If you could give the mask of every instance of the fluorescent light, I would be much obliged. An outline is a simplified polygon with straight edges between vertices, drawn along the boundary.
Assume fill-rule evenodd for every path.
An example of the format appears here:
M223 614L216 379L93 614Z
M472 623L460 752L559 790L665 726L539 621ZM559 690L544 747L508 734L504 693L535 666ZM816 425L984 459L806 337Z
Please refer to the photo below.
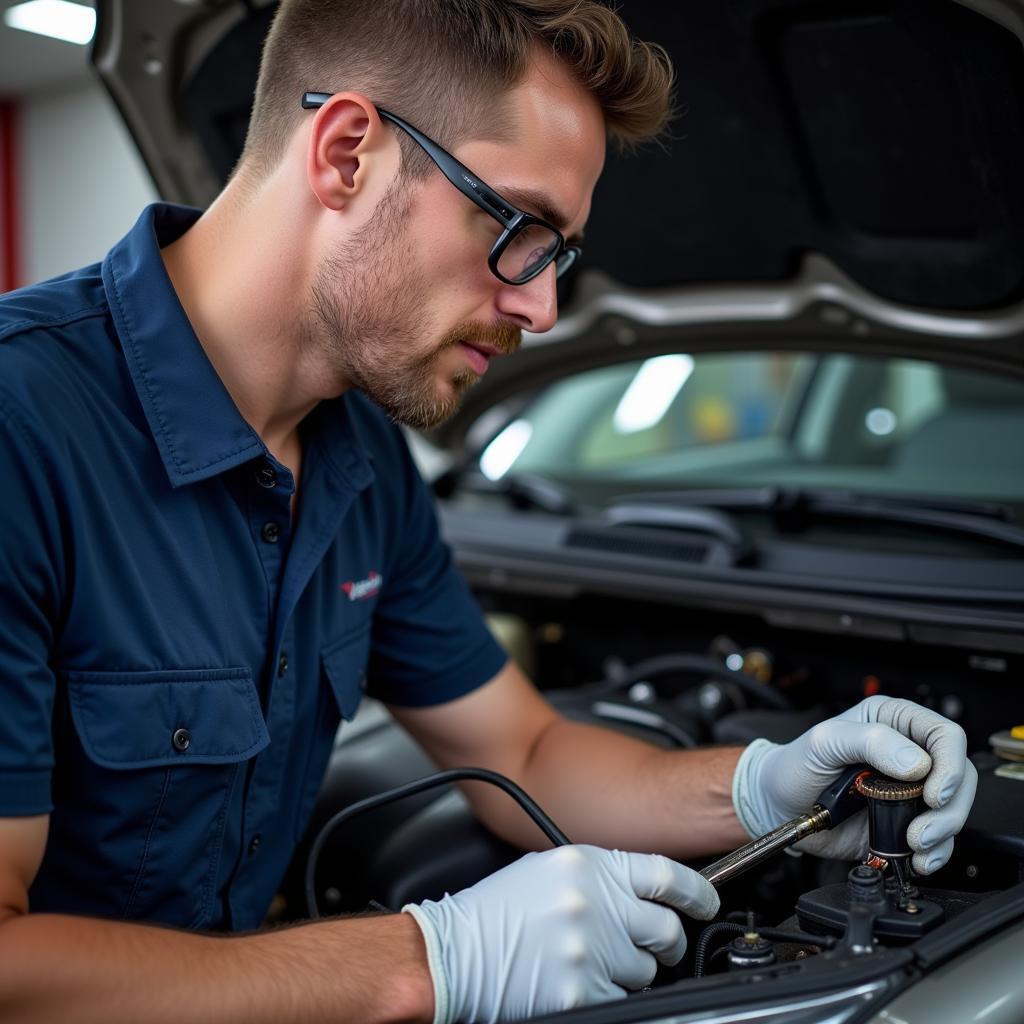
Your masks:
M613 416L613 427L619 433L628 434L652 427L659 423L694 370L694 360L688 355L667 355L648 359L642 364L620 400Z
M532 426L526 419L518 419L509 425L493 439L481 455L480 464L481 471L489 480L497 480L504 476L522 453L531 438L533 430Z
M94 36L96 16L92 8L63 0L30 0L7 9L5 13L5 22L10 27L43 35L81 45L87 45Z

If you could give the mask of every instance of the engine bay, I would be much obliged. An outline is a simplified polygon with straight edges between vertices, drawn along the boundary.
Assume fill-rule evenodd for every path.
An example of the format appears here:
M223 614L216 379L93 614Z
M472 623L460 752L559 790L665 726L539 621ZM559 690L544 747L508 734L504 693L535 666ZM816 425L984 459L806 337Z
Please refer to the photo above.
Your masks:
M1011 739L1014 680L1019 676L1019 654L935 647L777 627L756 617L582 597L572 601L506 594L481 596L495 634L565 716L628 733L668 749L749 742L758 736L785 743L816 723L875 693L914 699L963 725L980 782L972 813L947 866L929 877L910 877L901 858L872 855L864 863L820 859L790 847L718 885L722 906L714 923L687 921L688 951L677 967L660 968L650 993L699 990L717 977L781 978L810 967L827 973L904 952L986 916L996 894L1019 895L1024 874L1024 746ZM315 870L315 896L324 914L390 908L456 891L513 861L521 852L491 834L476 820L460 790L449 786L371 811L327 836ZM298 877L305 865L312 839L334 812L378 792L431 774L434 767L382 707L369 700L355 721L341 730L309 832L284 885L282 919L302 917L303 897ZM898 835L901 818L889 809L872 828L873 835Z

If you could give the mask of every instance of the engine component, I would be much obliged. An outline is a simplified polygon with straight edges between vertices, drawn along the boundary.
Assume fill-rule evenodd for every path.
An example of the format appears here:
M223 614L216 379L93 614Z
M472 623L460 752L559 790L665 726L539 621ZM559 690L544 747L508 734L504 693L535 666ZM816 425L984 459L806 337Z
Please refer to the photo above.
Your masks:
M869 865L860 865L849 872L847 886L848 914L844 946L855 955L863 955L873 952L875 920L889 909L882 869Z
M727 955L728 969L732 971L743 970L770 966L777 961L774 945L755 930L751 921L746 932L729 942Z
M746 745L758 738L764 738L776 743L783 744L792 741L830 715L828 710L818 706L795 711L781 712L770 709L744 709L727 713L713 723L711 731L713 742L724 745Z
M617 690L626 690L636 682L650 682L661 676L685 674L699 674L709 679L734 686L758 705L786 711L792 707L788 698L769 684L762 683L740 671L735 671L710 656L680 652L655 656L633 664L626 668L618 666L616 671L606 679L586 689L592 695L605 694Z
M590 706L590 712L596 719L632 723L667 736L676 745L683 748L695 748L698 744L698 740L667 715L660 714L654 709L647 707L637 707L630 704L611 701L595 701Z
M844 821L863 806L864 799L856 785L858 778L871 772L863 764L848 769L821 793L810 811L788 821L702 869L700 873L713 884L717 886L746 871L779 851L787 848L806 837L834 827Z
M857 777L855 784L858 792L866 799L868 806L869 850L872 855L885 861L892 869L899 883L900 897L904 901L915 893L911 880L911 860L913 852L907 840L907 831L911 822L921 811L921 798L924 787L923 782L904 782L873 772L868 772Z
M970 895L932 890L921 896L908 900L897 886L885 884L881 868L861 864L850 871L847 882L828 886L803 894L797 902L797 917L801 928L811 932L844 934L847 947L854 953L870 953L876 940L901 943L921 937L945 919L947 903L956 902L958 910Z

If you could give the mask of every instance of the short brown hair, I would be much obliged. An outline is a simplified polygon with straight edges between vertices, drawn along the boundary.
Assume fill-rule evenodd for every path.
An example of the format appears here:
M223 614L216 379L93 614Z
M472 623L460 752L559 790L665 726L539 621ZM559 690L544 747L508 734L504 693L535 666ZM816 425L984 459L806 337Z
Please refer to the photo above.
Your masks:
M305 114L298 104L303 91L358 91L405 118L449 149L468 138L508 136L513 112L504 110L499 100L525 76L530 59L538 50L552 53L601 106L610 139L623 146L659 137L671 116L672 67L664 48L634 39L616 12L597 0L282 0L265 43L252 115L242 161L248 172L261 178L279 163L295 125ZM404 173L419 177L431 166L423 153L399 132Z

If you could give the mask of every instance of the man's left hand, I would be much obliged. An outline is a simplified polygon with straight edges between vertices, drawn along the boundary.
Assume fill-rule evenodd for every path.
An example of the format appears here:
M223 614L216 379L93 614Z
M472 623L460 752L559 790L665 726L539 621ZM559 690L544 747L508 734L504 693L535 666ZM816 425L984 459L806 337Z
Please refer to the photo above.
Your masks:
M881 773L905 781L925 780L923 797L928 809L913 820L908 829L908 842L913 852L913 869L920 874L931 874L944 865L952 854L954 836L962 829L970 810L977 786L977 771L967 758L966 737L960 726L934 712L906 700L877 696L868 698L837 717L814 726L797 739L783 746L759 739L746 748L736 768L733 785L733 800L739 820L752 837L764 834L781 823L809 810L818 796L847 766L865 762ZM861 859L867 854L867 821L863 811L834 829L805 839L798 847L818 855L848 860Z

